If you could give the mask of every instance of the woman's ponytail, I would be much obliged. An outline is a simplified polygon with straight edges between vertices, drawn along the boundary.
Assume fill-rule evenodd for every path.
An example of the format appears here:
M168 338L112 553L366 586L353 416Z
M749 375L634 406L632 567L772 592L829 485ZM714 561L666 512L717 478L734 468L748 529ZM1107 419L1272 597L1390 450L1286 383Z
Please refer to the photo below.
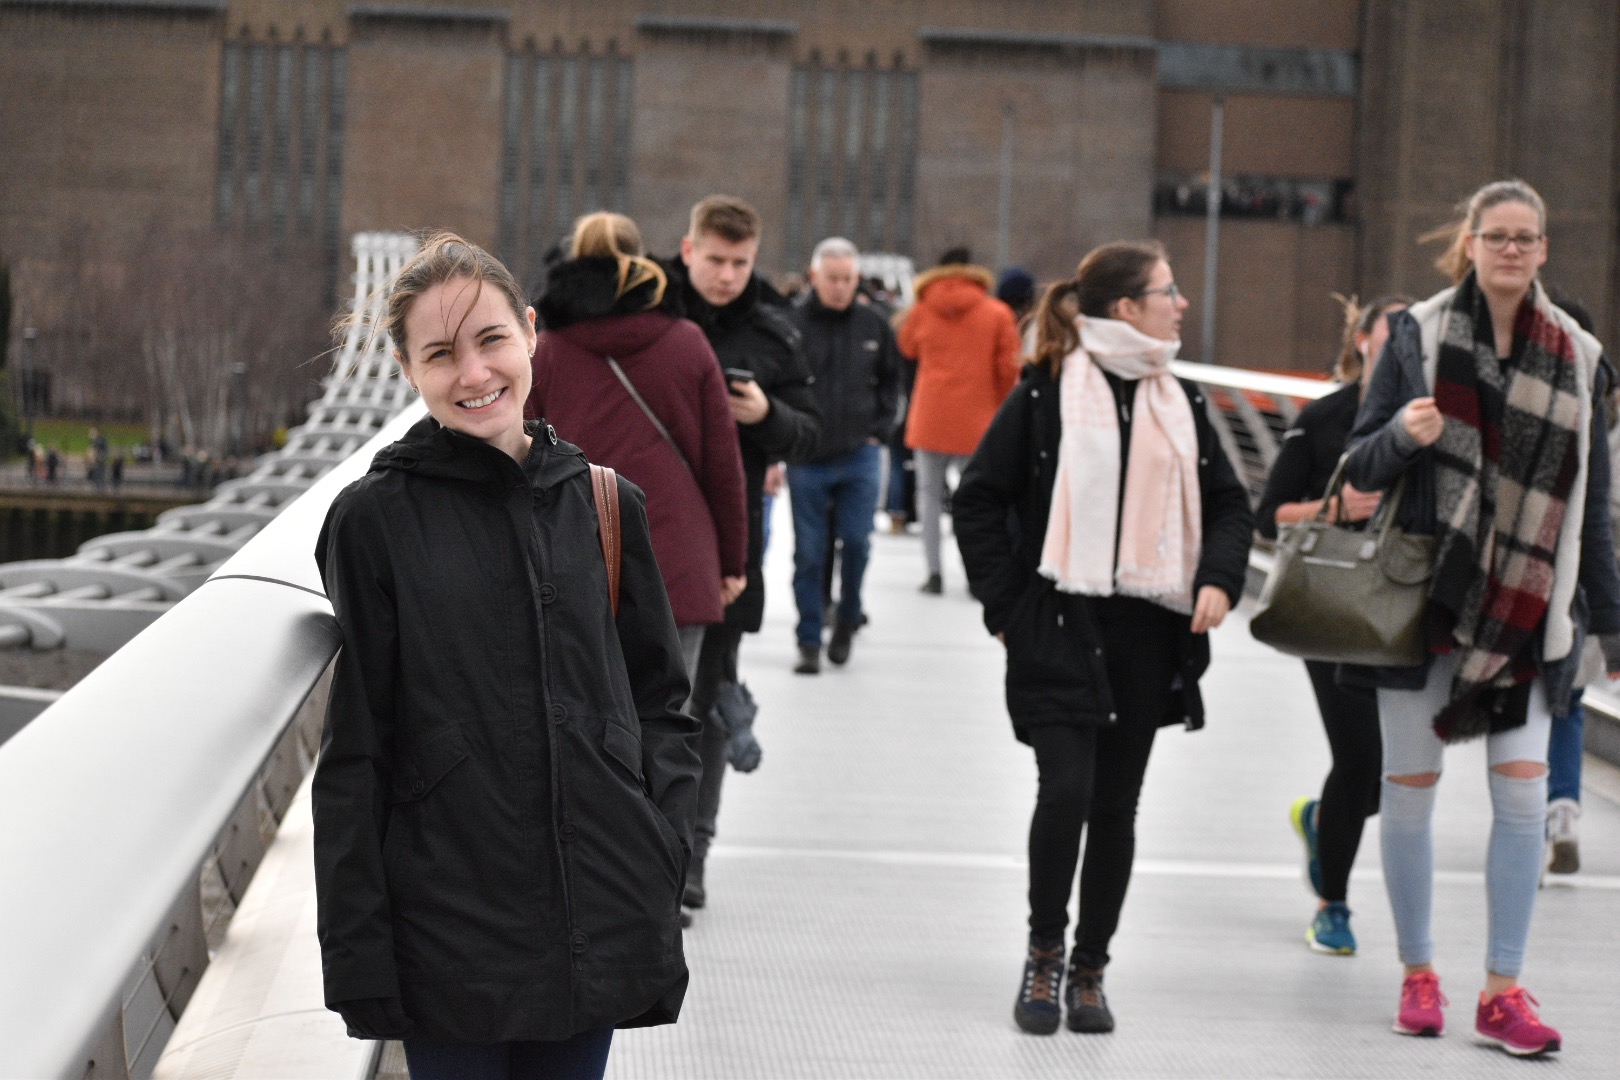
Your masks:
M1055 379L1060 375L1064 359L1079 346L1079 333L1075 320L1080 313L1079 282L1074 279L1065 279L1048 286L1031 316L1035 332L1034 348L1029 362L1044 366Z
M617 261L617 298L649 282L655 282L649 308L657 307L661 303L667 287L667 275L661 266L644 255L639 229L633 220L621 214L599 211L582 217L576 222L571 247L572 257L611 257Z

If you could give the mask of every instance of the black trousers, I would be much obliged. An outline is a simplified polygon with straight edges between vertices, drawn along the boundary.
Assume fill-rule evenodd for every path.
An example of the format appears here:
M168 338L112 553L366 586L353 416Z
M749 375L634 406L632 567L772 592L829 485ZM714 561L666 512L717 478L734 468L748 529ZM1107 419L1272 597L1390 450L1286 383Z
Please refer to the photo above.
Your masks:
M1030 937L1051 941L1064 937L1077 863L1080 867L1080 904L1073 957L1082 965L1098 969L1109 963L1108 947L1118 925L1134 862L1136 809L1154 738L1170 704L1181 660L1180 646L1187 618L1135 598L1112 597L1095 600L1117 723L1104 728L1054 723L1028 729L1037 762L1039 785L1029 838Z
M1305 661L1331 750L1332 764L1322 789L1317 820L1319 857L1323 900L1343 902L1347 898L1348 879L1360 844L1366 818L1378 812L1381 786L1381 740L1376 697L1370 692L1347 689L1335 681L1336 664L1317 661Z
M697 878L701 879L704 861L714 836L724 778L728 767L726 755L727 738L723 730L708 717L721 684L738 681L738 654L743 631L723 624L711 624L706 630L699 656L692 703L692 712L702 723L700 750L702 764L692 860Z

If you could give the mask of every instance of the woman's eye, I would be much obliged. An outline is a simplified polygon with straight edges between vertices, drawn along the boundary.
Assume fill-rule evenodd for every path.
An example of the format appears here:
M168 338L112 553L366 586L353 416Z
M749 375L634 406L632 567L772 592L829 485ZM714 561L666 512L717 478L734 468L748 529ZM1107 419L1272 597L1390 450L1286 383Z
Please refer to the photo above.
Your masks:
M505 339L506 335L497 333L486 336L483 340L483 343L486 347L499 342Z

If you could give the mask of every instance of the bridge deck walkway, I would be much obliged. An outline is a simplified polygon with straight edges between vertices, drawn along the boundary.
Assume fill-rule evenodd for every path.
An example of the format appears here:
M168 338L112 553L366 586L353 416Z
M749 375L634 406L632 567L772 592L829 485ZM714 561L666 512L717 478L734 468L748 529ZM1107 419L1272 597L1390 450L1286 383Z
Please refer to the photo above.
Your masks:
M693 982L678 1026L620 1033L609 1075L617 1078L1221 1076L1268 1077L1505 1076L1532 1067L1472 1042L1473 999L1481 984L1486 916L1482 874L1489 809L1482 747L1470 744L1450 750L1437 814L1436 957L1452 1001L1445 1038L1412 1040L1390 1033L1400 979L1391 918L1380 878L1376 821L1369 828L1350 891L1361 955L1339 959L1310 953L1302 937L1313 904L1301 880L1300 850L1285 817L1292 798L1319 790L1329 757L1303 667L1252 642L1241 613L1216 633L1205 732L1161 732L1140 809L1138 863L1107 983L1120 1028L1109 1036L1022 1036L1010 1018L1024 935L1024 842L1035 777L1031 753L1012 739L1001 699L1001 647L985 634L956 562L948 562L944 598L919 596L922 561L917 537L877 536L866 590L872 625L858 637L852 663L812 678L792 675L791 529L781 504L767 571L772 590L767 628L744 643L744 676L760 701L764 765L754 775L731 774L708 875L710 902L686 937ZM1588 756L1581 873L1549 882L1540 897L1525 980L1565 1037L1561 1076L1613 1076L1620 1049L1620 773Z

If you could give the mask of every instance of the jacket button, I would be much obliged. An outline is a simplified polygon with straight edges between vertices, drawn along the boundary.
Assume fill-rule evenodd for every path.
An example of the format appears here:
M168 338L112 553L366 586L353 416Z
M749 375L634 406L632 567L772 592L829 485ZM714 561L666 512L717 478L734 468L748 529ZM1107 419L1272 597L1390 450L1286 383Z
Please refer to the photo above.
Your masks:
M557 445L559 440L553 425L547 424L546 429L548 440L551 445Z
M565 708L560 704L552 704L548 710L548 714L552 722L560 724L564 722L567 714Z
M539 598L543 604L550 604L556 599L557 591L553 584L546 582L541 585L539 591Z
M1108 719L1113 722L1118 720L1117 713L1110 712Z
M559 833L560 839L566 843L571 843L576 839L577 833L576 827L571 824L566 824L561 829Z
M1208 466L1208 459L1200 457L1199 462L1200 466Z
M1095 655L1099 656L1103 656L1103 649L1100 647L1096 647L1094 650Z
M576 954L581 954L585 952L588 946L588 940L586 935L582 932L575 932L571 938L571 951Z
M412 782L411 790L414 795L421 795L425 790L426 785L422 779L417 779Z

